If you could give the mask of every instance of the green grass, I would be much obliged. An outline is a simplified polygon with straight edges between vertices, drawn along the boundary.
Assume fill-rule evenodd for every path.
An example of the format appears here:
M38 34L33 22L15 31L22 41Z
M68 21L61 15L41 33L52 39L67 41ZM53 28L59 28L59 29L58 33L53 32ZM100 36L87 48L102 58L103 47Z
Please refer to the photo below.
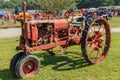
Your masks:
M12 28L16 28L20 27L20 22L16 22L16 24L14 24L14 20L10 20L10 22L8 22L4 21L4 24L2 24L3 20L0 19L0 29Z
M110 25L110 27L115 28L120 28L120 17L113 17L112 19L108 21Z
M41 62L41 67L40 72L36 75L32 77L27 78L22 80L119 80L120 78L120 42L120 37L118 37L120 34L120 33L115 33L111 35L113 36L112 37L110 50L108 54L106 59L102 62L98 64L93 65L89 65L83 58L81 54L81 50L79 46L74 46L69 48L65 53L60 55L52 56L43 51L41 52L35 52L35 56L36 55L40 58ZM10 72L9 67L10 61L15 54L16 53L15 48L18 44L18 38L7 38L3 39L0 39L0 80L18 80L18 79L12 76Z

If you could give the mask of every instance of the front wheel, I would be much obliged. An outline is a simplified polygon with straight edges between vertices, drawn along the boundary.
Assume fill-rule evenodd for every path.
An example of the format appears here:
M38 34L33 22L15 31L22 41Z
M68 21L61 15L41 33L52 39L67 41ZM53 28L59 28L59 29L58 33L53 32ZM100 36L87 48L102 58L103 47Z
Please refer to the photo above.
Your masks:
M20 52L18 53L14 56L10 62L10 70L13 76L16 76L15 71L15 66L17 62L21 56L25 55L24 52Z
M40 61L38 57L34 55L25 55L21 57L20 58L15 67L15 72L17 77L20 78L24 78L32 76L38 73L40 68Z
M82 35L82 40L81 45L82 53L85 58L87 62L92 63L98 63L102 61L106 56L108 52L110 45L110 36L111 38L110 30L109 26L106 20L102 18L99 18L95 20L89 25L85 26L85 28Z

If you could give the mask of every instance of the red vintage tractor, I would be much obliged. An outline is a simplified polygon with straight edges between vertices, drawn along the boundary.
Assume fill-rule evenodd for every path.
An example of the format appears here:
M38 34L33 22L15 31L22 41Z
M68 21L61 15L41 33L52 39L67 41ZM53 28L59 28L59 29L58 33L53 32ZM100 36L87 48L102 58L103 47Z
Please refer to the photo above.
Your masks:
M82 53L85 59L88 63L95 64L100 62L104 60L108 52L110 45L110 38L111 36L110 29L109 25L105 19L101 18L95 19L95 20L86 17L83 23L83 19L82 22L83 24L84 22L84 26L80 26L81 22L81 20L75 20L78 22L74 22L74 25L68 22L66 18L53 18L47 19L31 20L27 20L26 15L25 17L26 11L26 4L27 3L23 2L23 19L22 17L19 21L21 22L21 29L22 33L20 37L20 41L19 46L16 47L16 50L21 50L21 52L17 53L12 59L10 63L10 70L12 73L14 75L19 78L25 78L31 76L32 76L38 73L40 68L40 64L41 64L39 59L37 56L30 54L35 51L42 50L46 51L51 54L59 54L64 52L67 48L68 47L74 45L80 45L81 43L81 47ZM60 47L59 49L61 50L53 50L53 49L58 46Z

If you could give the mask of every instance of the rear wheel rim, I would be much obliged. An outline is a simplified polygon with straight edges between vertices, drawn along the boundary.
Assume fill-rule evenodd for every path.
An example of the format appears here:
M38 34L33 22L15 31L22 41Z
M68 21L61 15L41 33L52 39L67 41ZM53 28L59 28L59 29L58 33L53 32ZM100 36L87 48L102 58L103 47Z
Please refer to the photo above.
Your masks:
M86 44L85 42L86 46L86 51L88 60L92 63L97 63L101 61L106 57L110 44L110 33L109 26L106 21L107 20L102 19L98 19L94 21L89 28L88 31L86 38Z

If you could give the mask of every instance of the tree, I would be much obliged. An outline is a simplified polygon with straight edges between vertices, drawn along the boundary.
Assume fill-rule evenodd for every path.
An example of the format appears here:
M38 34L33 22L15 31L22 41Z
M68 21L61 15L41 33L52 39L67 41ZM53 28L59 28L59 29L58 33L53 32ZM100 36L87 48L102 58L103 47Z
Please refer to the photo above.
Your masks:
M42 10L47 13L55 13L57 14L61 11L59 10L67 9L71 8L76 5L75 1L73 0L35 0L39 2L37 3L38 9Z
M103 6L110 6L114 5L115 1L113 0L103 0L104 2L103 1Z
M115 1L114 5L120 5L120 1L118 0L113 0Z
M93 7L106 6L110 6L118 3L119 2L120 4L119 0L79 0L81 1L76 0L78 1L77 7L80 8L84 8L82 7L87 8Z
M0 4L0 8L5 8L10 7L8 8L13 8L17 6L21 6L22 5L22 1L26 1L27 5L27 8L30 9L36 9L43 10L43 11L48 13L52 13L54 12L59 13L60 10L65 9L69 9L75 6L77 6L79 8L84 8L82 7L87 8L94 7L105 6L120 5L120 1L118 0L11 0L7 1L3 0L0 0L1 6Z
M2 8L4 3L4 0L0 0L0 4L1 2L0 8Z
M96 7L101 5L101 0L83 0L79 1L79 3L77 5L78 8L83 8Z

